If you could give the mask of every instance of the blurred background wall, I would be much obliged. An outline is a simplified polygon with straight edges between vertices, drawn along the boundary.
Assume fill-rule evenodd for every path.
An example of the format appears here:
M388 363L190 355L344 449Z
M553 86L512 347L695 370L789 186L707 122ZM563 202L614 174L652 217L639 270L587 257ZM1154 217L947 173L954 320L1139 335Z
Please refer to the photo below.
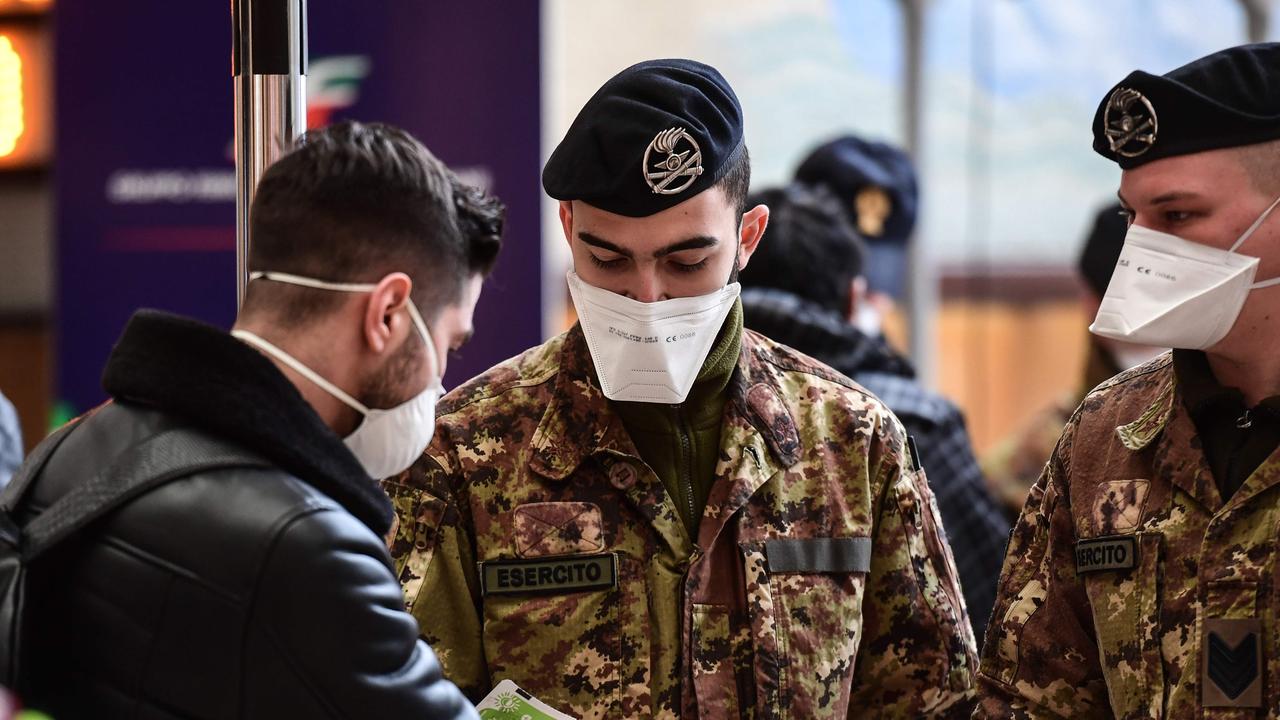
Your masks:
M916 237L925 283L923 355L917 356L929 382L961 403L980 451L1077 383L1087 335L1072 263L1093 211L1114 195L1119 173L1089 150L1091 117L1102 93L1134 67L1162 73L1215 49L1277 34L1262 23L1268 0L901 0L483 0L401 3L384 0L310 2L310 122L321 124L346 117L402 124L473 181L489 186L512 207L506 251L481 303L476 340L451 366L450 385L562 329L571 317L563 277L568 261L552 204L540 194L539 167L584 101L606 78L635 61L662 56L690 56L720 67L743 100L756 187L784 182L811 146L845 131L907 145L912 118L917 125L923 213ZM152 1L0 0L0 389L18 406L29 445L53 423L102 400L97 374L128 313L139 306L159 307L227 325L233 314L230 22L227 4ZM910 8L918 11L922 86L917 106L905 98ZM910 315L904 311L889 330L905 346Z

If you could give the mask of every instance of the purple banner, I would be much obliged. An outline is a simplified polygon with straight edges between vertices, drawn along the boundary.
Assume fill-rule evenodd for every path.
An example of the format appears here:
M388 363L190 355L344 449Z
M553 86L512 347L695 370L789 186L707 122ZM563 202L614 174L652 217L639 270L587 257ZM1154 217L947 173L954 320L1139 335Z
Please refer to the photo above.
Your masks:
M56 174L58 246L57 397L67 412L79 412L105 399L98 380L108 354L129 316L140 307L160 308L228 327L235 316L233 102L230 62L231 23L228 3L131 2L127 3L62 3L57 6ZM540 123L539 2L402 3L313 0L308 4L311 67L308 74L309 120L312 125L350 118L404 126L467 180L488 185L509 207L505 247L476 312L476 337L450 365L449 387L540 341Z

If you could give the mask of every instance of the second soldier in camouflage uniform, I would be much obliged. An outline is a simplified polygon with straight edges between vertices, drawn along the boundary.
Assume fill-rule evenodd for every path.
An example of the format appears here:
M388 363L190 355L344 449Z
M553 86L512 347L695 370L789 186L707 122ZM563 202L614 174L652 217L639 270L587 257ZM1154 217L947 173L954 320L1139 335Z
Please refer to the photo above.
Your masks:
M1280 712L1280 566L1276 536L1280 521L1280 360L1275 345L1280 322L1280 213L1273 212L1280 190L1280 47L1272 43L1224 50L1159 77L1135 71L1108 94L1094 119L1095 149L1122 166L1121 195L1133 223L1093 329L1114 339L1175 348L1173 352L1122 373L1091 392L1071 418L1042 476L1033 487L1011 540L983 652L977 717L1276 718Z
M668 60L638 64L610 80L585 107L543 172L547 192L557 200L578 273L570 277L582 324L461 386L442 401L436 438L415 469L387 483L402 520L393 547L409 606L452 679L476 698L507 677L549 704L579 717L741 718L967 715L975 663L973 638L933 497L898 421L879 401L828 367L743 328L734 278L765 230L767 207L743 212L749 172L737 99L718 71L693 61ZM631 328L652 309L652 338ZM665 351L685 339L701 346L689 354Z

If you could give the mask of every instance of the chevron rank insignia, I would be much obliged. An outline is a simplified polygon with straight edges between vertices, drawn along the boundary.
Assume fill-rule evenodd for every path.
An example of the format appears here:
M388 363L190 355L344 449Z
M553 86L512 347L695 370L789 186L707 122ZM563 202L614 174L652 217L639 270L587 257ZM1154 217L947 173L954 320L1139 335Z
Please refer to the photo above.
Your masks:
M1262 706L1262 686L1261 671L1263 667L1262 652L1261 620L1256 618L1244 619L1206 619L1202 641L1201 675L1202 705L1208 707L1258 708Z

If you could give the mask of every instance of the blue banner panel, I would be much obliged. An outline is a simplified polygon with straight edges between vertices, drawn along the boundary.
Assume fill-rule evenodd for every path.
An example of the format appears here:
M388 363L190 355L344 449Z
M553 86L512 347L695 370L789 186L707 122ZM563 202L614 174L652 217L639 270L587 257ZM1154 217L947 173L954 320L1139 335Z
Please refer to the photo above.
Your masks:
M126 320L139 307L159 308L229 327L235 314L234 240L233 85L231 75L231 22L228 3L60 3L56 10L57 392L67 411L79 412L105 399L99 381L103 365ZM387 122L407 128L468 181L487 185L509 208L505 248L477 308L475 339L449 364L448 388L540 341L540 92L539 3L477 0L468 3L312 0L309 5L308 119L313 126L347 118Z

